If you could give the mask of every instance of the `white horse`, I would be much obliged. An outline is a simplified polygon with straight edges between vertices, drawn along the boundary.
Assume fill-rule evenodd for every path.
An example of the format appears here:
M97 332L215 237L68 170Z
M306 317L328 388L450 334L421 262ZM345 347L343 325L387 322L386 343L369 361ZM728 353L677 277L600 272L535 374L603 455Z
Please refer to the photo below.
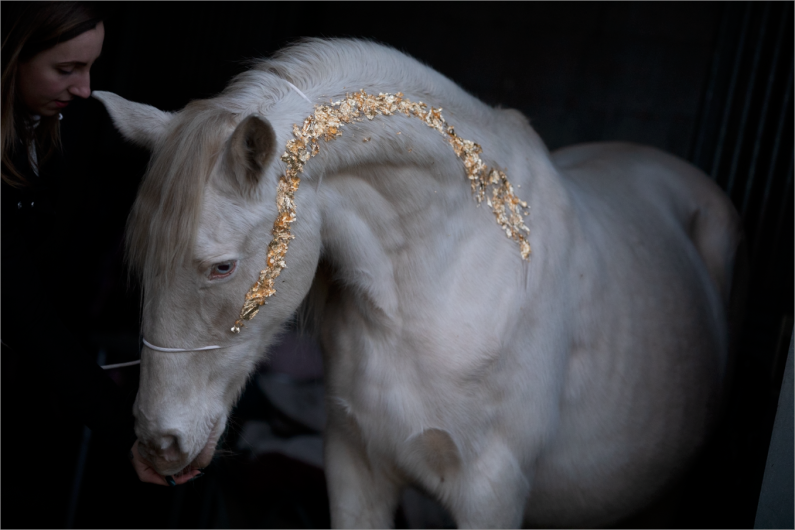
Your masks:
M390 527L402 487L413 483L441 501L461 527L582 526L609 525L650 505L680 478L705 441L724 394L728 346L727 316L735 257L741 236L739 216L715 184L688 163L651 148L619 143L581 145L550 153L520 112L486 106L437 72L390 48L356 40L308 40L243 73L217 98L189 103L181 112L169 113L104 92L95 92L125 137L153 149L153 158L128 222L128 253L144 289L140 391L134 409L141 450L164 476L209 463L233 405L249 375L299 306L315 308L325 360L328 417L324 458L334 527ZM344 103L383 92L380 101L422 101L432 106L381 114L359 106L360 118L337 124L322 120L330 108L357 113ZM494 185L478 205L476 159L508 176L509 223L495 221ZM268 304L242 311L245 294L269 288ZM325 126L326 141L307 141L305 123ZM267 258L274 231L289 250ZM450 147L456 138L474 141L465 154ZM272 283L251 288L264 268ZM290 170L296 178L278 183Z

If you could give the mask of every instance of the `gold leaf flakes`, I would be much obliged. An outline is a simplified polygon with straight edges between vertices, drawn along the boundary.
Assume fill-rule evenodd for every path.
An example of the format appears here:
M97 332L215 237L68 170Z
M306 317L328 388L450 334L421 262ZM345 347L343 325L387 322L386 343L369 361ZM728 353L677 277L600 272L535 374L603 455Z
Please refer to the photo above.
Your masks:
M403 93L370 95L362 89L337 102L330 101L329 105L316 105L313 114L307 117L300 128L294 123L292 130L294 138L288 141L286 150L279 159L286 164L285 174L280 177L277 192L277 215L271 232L273 237L268 249L265 269L260 272L258 279L246 294L244 304L231 331L238 334L244 323L254 317L267 299L275 294L275 280L286 266L285 258L290 241L295 237L289 230L296 217L294 194L300 185L300 175L305 163L319 152L318 138L327 142L342 135L342 127L366 117L370 121L380 114L388 116L398 112L421 119L424 123L445 136L456 156L462 159L474 198L479 204L485 199L502 230L519 245L521 258L528 261L532 251L525 235L530 230L523 224L523 216L528 216L527 203L517 197L504 172L495 168L489 169L479 156L483 149L475 142L459 137L452 126L448 125L442 115L442 108L433 108L422 102L413 102L405 99ZM367 137L361 141L369 142L371 138Z

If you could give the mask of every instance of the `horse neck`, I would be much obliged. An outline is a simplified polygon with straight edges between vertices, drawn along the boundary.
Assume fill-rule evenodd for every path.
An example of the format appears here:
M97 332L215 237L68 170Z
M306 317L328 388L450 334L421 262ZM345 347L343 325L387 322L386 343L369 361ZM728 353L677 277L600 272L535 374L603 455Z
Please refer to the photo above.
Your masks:
M321 145L321 153L307 164L307 175L317 188L318 205L323 221L322 235L325 258L357 304L366 304L368 319L386 322L399 318L399 305L405 310L408 302L422 304L424 297L433 295L435 281L443 276L452 261L460 257L460 250L480 236L500 241L492 252L511 252L510 259L520 260L518 247L504 236L486 202L478 206L470 190L463 163L442 135L416 118L397 115L378 117L348 126L342 137ZM475 141L483 147L482 158L487 165L505 171L521 198L534 202L533 189L553 174L546 149L521 115L512 111L492 110L477 123L457 118L468 116L466 112L452 108L444 116L461 137Z
M418 119L398 113L391 116L377 115L373 120L363 119L342 126L342 136L319 144L319 154L305 163L302 186L317 187L317 193L306 194L306 208L317 208L323 220L322 237L325 257L349 291L379 310L372 313L394 317L400 295L440 277L459 250L484 230L503 240L493 252L511 253L510 258L520 260L517 245L505 238L486 203L476 207L462 162L444 136ZM315 104L328 104L360 89L370 94L403 92L405 99L442 109L443 116L461 138L479 143L482 148L481 160L489 166L505 171L520 197L532 206L538 199L533 190L548 188L555 175L546 148L520 113L493 109L464 92L444 76L396 51L366 42L336 41L301 44L284 57L265 62L240 77L224 95L241 116L256 111L271 121L280 147L292 139L293 126L303 124ZM295 197L301 218L302 199L300 190Z

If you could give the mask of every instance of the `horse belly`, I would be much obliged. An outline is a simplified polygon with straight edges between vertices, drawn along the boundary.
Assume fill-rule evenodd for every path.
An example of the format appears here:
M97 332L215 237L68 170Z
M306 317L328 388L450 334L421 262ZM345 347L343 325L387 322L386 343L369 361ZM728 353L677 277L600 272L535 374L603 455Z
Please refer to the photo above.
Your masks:
M722 388L722 374L726 355L725 326L719 298L694 252L683 252L679 255L690 253L692 266L677 277L667 276L668 282L657 282L644 293L636 290L625 299L637 301L612 317L612 322L602 321L585 337L579 337L569 353L567 379L560 406L560 423L556 436L536 462L532 491L526 509L527 523L536 526L606 526L632 515L648 506L682 477L706 439L719 410ZM604 301L596 307L618 307L618 299ZM621 285L617 282L602 276L601 281L611 285ZM656 301L660 306L639 302L644 298ZM633 273L617 271L627 281ZM597 327L610 330L610 334L598 334Z

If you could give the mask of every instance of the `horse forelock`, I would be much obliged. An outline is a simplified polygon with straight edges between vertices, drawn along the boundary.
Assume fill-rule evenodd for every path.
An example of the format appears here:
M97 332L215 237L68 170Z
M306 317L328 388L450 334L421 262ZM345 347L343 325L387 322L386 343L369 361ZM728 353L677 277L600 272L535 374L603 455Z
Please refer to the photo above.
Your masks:
M223 132L228 131L234 115L209 100L193 101L176 115L164 142L155 149L127 223L126 254L130 269L146 288L162 287L168 284L177 268L190 258L200 220L205 188L224 144Z

